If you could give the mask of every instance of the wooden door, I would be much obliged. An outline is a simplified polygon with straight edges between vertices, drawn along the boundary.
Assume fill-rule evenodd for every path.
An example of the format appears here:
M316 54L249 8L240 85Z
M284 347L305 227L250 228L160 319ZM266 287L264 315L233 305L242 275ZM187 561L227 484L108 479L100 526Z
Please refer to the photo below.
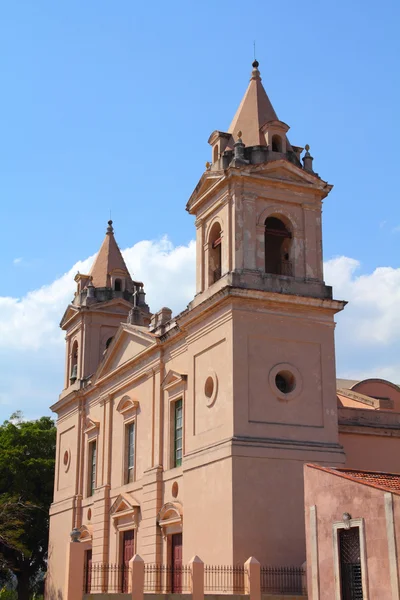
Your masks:
M91 591L92 575L92 549L85 551L85 593L90 593Z
M131 530L123 532L122 555L123 559L122 572L122 592L127 593L129 590L129 562L134 555L134 530Z
M182 593L182 533L172 535L171 554L172 579L171 592L174 593Z

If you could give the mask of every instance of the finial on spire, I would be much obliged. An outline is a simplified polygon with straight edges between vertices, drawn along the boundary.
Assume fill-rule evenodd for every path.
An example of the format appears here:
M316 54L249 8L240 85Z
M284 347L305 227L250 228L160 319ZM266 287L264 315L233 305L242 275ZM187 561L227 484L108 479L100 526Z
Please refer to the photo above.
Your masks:
M108 221L108 225L106 233L109 234L111 234L115 231L114 230L112 226L113 222L111 219Z
M259 63L257 60L258 59L255 59L252 64L252 68L253 67L251 79L260 79L261 81L260 73L258 69Z

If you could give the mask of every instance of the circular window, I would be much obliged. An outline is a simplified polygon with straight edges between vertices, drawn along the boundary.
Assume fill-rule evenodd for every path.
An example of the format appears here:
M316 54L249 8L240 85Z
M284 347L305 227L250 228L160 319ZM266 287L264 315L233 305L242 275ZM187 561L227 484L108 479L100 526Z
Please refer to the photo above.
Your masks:
M213 394L214 388L214 382L212 377L210 376L206 379L204 391L207 398L211 398Z
M179 489L178 483L175 481L172 486L172 495L175 499L178 495Z
M275 384L279 391L283 393L283 394L287 394L291 392L295 389L296 385L296 381L294 376L292 372L286 371L281 371L275 375Z
M206 379L204 386L204 394L206 401L207 406L210 407L214 404L217 396L218 388L218 380L217 376L215 372L211 372Z
M88 510L87 517L88 521L90 521L92 516L92 512L90 507Z
M281 400L285 400L287 401L295 398L302 392L302 377L298 369L289 363L281 363L274 366L269 373L269 383L275 396L276 396Z
M71 455L70 450L65 450L64 454L63 455L63 463L65 470L65 472L67 472L70 466L71 459Z

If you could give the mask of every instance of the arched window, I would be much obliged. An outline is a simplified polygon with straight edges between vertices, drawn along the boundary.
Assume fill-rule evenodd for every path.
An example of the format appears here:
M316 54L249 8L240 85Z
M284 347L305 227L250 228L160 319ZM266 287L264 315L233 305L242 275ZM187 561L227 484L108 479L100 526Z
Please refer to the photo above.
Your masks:
M272 151L275 152L282 152L282 140L280 136L275 134L275 135L272 136Z
M75 382L77 378L78 358L78 344L76 340L73 345L71 356L71 363L70 378L70 382L73 383Z
M116 279L114 285L114 290L117 291L122 291L122 283L121 279Z
M217 281L221 278L221 225L217 222L212 226L209 237L209 280L210 284L211 284Z
M292 236L291 232L279 218L275 217L268 217L265 222L265 269L266 273L285 275L292 276L292 265L290 261L290 255Z
M217 162L219 157L219 153L218 144L214 146L213 153L213 163Z

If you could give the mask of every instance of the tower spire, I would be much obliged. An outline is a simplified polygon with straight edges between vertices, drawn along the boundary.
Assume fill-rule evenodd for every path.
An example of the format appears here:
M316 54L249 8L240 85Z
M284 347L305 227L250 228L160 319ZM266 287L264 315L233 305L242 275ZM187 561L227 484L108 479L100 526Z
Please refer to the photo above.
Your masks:
M236 141L237 131L241 130L243 133L242 137L243 143L247 146L265 145L265 137L261 129L264 124L270 121L278 121L277 115L261 82L261 77L259 69L259 62L255 59L252 64L252 69L250 81L248 87L236 113L228 130Z

